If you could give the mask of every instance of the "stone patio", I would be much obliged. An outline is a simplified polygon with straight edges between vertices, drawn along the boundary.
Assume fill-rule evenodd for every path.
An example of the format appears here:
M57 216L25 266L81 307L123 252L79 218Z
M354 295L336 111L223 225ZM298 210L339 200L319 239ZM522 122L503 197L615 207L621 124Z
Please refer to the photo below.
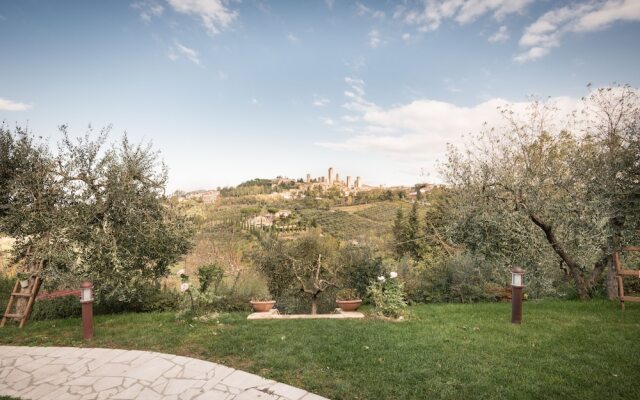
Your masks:
M300 389L214 363L180 356L151 352L93 348L0 346L0 395L14 396L22 399L57 400L77 400L128 399L153 400L158 399L181 400L240 400L258 399L271 400L319 400L324 398Z

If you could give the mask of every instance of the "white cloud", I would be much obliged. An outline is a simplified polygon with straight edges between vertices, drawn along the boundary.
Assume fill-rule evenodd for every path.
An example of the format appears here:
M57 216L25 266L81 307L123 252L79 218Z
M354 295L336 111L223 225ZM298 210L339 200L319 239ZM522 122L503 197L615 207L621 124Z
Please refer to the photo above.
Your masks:
M335 0L325 0L325 3L329 9L330 11L331 9L332 11L333 7Z
M350 104L355 101L358 107L345 107L352 113L336 122L334 128L347 132L355 132L352 136L344 140L332 142L320 142L315 144L323 147L340 150L375 152L408 161L418 168L425 166L426 161L432 161L445 154L448 142L460 146L465 140L464 135L481 131L485 122L490 126L502 126L503 120L498 108L509 104L516 113L524 113L532 103L526 101L513 103L500 98L493 98L468 107L459 106L452 103L430 99L422 99L395 106L384 108L367 101L364 97L364 81L348 77L346 81L351 90L354 84L361 89L362 96L346 96ZM578 100L567 97L557 97L550 100L558 107L560 115L566 114L576 106Z
M136 1L130 5L131 7L138 11L141 19L146 22L151 21L154 17L158 17L162 15L165 8L155 0L142 0L140 1Z
M167 0L175 11L194 16L199 18L209 34L212 36L220 33L222 30L229 29L238 16L238 12L234 10L230 10L227 6L227 2L222 0Z
M403 33L401 37L402 37L403 40L407 41L411 39L411 34L409 33Z
M386 15L383 11L377 10L375 10L366 6L360 2L356 2L356 13L360 16L366 16L379 19L384 19Z
M300 40L297 36L292 33L289 33L287 36L287 38L290 42L295 44L300 42Z
M549 53L549 47L533 47L528 50L524 52L520 53L513 58L516 62L520 63L524 63L526 62L535 60L543 57Z
M324 107L330 104L330 100L326 98L315 95L314 94L314 99L312 104L317 107Z
M324 124L329 126L333 126L335 125L335 121L333 119L329 118L322 118L322 120Z
M168 56L172 61L179 59L181 55L186 58L193 63L199 66L202 66L201 61L199 57L199 53L193 49L183 45L176 41L174 46L170 50Z
M259 101L258 102L257 98L254 97L250 99L251 103L251 104L256 105L258 105Z
M393 17L403 21L408 24L417 26L419 31L424 32L433 31L438 29L444 20L452 19L461 24L469 23L486 14L491 13L494 19L501 21L508 15L516 13L523 13L528 5L534 0L448 0L441 1L433 0L425 0L420 7L416 8L399 7Z
M497 32L496 32L488 38L488 41L492 43L500 42L504 42L508 40L510 36L507 30L507 27L503 25L499 28Z
M225 72L221 70L219 70L218 73L218 78L221 80L227 80L229 77L229 75Z
M347 101L341 106L349 111L360 113L375 107L373 103L368 102L365 98L364 82L362 79L351 77L346 77L345 82L350 88L343 93Z
M379 32L376 30L372 30L368 33L369 45L372 48L376 48L380 46L380 45L384 43L380 36Z
M5 111L25 111L31 108L32 106L33 105L13 101L8 99L0 98L0 110Z
M513 58L519 62L531 61L542 57L549 53L551 48L559 46L561 38L567 33L576 32L588 32L605 29L616 22L640 21L640 0L597 0L585 3L579 3L557 8L547 12L526 28L519 42L520 46L527 50Z

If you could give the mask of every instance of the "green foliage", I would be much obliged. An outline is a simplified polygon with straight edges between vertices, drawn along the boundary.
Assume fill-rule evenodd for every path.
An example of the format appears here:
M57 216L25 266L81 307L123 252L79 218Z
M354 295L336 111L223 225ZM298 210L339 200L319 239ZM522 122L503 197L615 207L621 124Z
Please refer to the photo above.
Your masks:
M383 275L379 277L376 281L373 281L369 287L369 294L375 306L376 312L383 316L396 319L407 315L407 304L405 300L404 285L397 277L392 275L396 272L392 272L388 278Z
M81 315L81 304L77 295L72 295L50 299L44 299L35 301L31 317L32 320L49 320L65 318L78 317Z
M254 253L252 257L258 269L266 279L269 292L278 300L292 291L292 286L296 278L290 266L291 260L286 256L289 249L287 245L284 241L278 240L270 235L266 234L261 237L261 248Z
M351 288L346 288L344 289L340 289L336 294L336 300L348 301L361 299L361 298L356 290Z
M347 288L351 288L355 290L358 297L364 300L368 298L368 287L371 281L378 277L382 272L382 258L376 255L374 250L371 246L366 246L350 244L340 249L341 277L341 285Z
M0 273L0 312L4 313L6 309L7 304L10 295L13 289L15 283L14 279L4 275Z
M313 222L325 232L340 240L367 240L371 238L380 238L390 235L390 226L379 222L370 220L366 218L337 209L328 210L328 211L317 209L305 209L300 211L302 218L311 227Z
M406 250L407 232L407 225L403 210L400 206L396 212L396 216L394 221L393 232L393 239L394 241L393 246L395 253L397 257L401 257L405 254Z
M132 145L125 135L120 142L109 148L105 148L108 129L104 130L93 140L91 131L84 137L74 141L68 136L65 126L61 127L63 138L55 155L51 154L46 144L38 142L30 133L18 129L13 133L2 126L0 132L3 143L10 142L8 160L20 159L9 184L2 187L10 192L1 196L3 213L0 217L0 230L17 240L13 250L14 261L25 271L39 273L49 287L64 286L86 278L96 283L95 290L97 304L118 302L124 304L142 303L144 288L157 282L168 274L170 266L190 249L191 228L189 222L164 195L167 176L166 169L150 146Z
M301 295L310 299L312 307L312 314L316 311L319 299L326 290L337 286L341 265L337 256L338 242L329 237L323 237L318 231L311 231L292 241L285 242L269 236L263 238L261 250L254 254L254 260L265 277L270 291L280 304L283 298Z
M201 291L200 288L190 283L190 277L184 273L184 269L177 272L181 282L180 291L184 294L178 308L176 318L190 320L193 318L203 315L210 310L212 305L218 300L220 296L212 290L205 291Z
M403 208L398 208L394 222L393 231L395 241L394 246L395 253L398 258L407 255L417 260L421 258L423 254L423 230L420 223L420 217L418 209L418 203L416 200L412 205L409 215L405 219Z
M94 310L96 314L107 314L127 312L148 312L169 311L177 309L181 298L177 291L165 287L159 283L155 283L139 288L139 296L123 301L116 298L111 298L98 302L94 302Z
M217 291L222 280L224 275L224 270L220 266L213 264L209 264L198 267L197 274L201 292L205 292L211 287L213 291Z
M559 115L552 104L535 102L523 117L509 108L504 109L505 126L487 129L474 139L468 151L463 153L452 148L442 173L450 184L450 199L447 228L441 232L448 241L465 248L487 268L482 275L496 277L505 272L502 266L519 264L534 273L537 293L551 293L564 278L562 272L572 281L581 298L586 300L603 282L610 298L616 297L616 284L613 270L608 267L612 253L626 243L637 243L640 239L637 228L640 223L638 149L640 145L640 100L635 89L625 86L593 90L580 105L581 113L568 118Z
M385 201L371 204L366 207L353 213L370 220L382 223L389 226L393 225L394 220L397 216L397 211L400 207L403 211L408 211L410 207L409 203L402 201L398 201L392 202Z

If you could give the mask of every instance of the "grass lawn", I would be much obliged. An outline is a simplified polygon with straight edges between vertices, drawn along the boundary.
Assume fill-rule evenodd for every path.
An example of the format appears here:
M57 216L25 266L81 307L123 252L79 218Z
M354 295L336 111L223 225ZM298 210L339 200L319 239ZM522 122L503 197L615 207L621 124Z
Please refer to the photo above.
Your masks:
M217 362L290 384L335 399L465 399L469 398L538 399L640 399L640 305L629 304L623 313L616 304L602 301L581 302L531 301L524 304L524 322L522 326L510 325L510 304L438 305L411 306L412 318L404 322L394 323L368 318L364 320L295 320L247 321L244 313L224 314L217 321L194 323L176 322L172 313L107 315L95 319L95 338L91 346L152 350L191 356ZM16 345L56 345L83 346L79 319L32 322L23 331L11 327L0 330L0 343Z

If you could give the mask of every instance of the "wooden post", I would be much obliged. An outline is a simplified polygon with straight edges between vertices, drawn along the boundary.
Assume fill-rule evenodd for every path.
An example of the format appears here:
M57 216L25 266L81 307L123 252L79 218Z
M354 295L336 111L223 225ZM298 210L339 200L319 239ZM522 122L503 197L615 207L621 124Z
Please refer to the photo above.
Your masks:
M521 324L522 316L522 300L523 286L512 286L512 318L511 322L514 324Z

